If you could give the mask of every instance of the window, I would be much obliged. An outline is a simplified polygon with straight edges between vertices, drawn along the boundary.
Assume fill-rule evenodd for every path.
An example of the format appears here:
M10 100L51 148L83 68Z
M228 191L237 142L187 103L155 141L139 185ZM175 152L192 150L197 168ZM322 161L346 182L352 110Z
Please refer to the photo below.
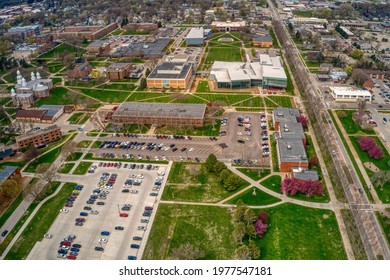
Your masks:
M168 88L170 87L170 80L162 80L162 87L165 88L163 87Z

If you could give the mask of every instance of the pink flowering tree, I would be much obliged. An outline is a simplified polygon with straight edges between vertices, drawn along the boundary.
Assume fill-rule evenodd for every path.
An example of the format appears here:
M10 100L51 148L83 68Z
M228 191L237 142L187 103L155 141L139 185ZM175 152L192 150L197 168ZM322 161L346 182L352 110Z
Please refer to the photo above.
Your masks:
M384 158L383 157L383 152L381 148L382 147L376 146L372 148L368 151L369 158L370 157L376 159Z
M376 144L373 138L367 137L361 137L359 141L360 148L364 151L368 151L375 147L376 145Z
M261 219L259 219L255 224L255 230L258 236L261 237L264 235L267 230L268 226L267 224L263 223Z

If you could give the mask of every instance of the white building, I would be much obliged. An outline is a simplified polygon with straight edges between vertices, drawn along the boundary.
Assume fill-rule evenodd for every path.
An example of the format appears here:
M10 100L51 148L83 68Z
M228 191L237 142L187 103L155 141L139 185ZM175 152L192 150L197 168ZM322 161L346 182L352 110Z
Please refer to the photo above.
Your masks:
M372 99L372 94L367 90L356 90L350 87L329 87L330 91L330 92L335 100L336 101L355 101L359 99L363 99L367 101L371 101Z

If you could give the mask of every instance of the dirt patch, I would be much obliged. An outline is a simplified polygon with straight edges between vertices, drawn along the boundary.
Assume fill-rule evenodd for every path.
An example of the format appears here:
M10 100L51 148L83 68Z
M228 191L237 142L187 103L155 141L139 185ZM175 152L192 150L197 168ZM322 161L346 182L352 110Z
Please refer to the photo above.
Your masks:
M328 219L329 217L329 215L325 214L321 217L323 217L323 219Z
M377 172L381 170L375 166L376 165L370 162L366 162L365 161L364 166L374 172Z

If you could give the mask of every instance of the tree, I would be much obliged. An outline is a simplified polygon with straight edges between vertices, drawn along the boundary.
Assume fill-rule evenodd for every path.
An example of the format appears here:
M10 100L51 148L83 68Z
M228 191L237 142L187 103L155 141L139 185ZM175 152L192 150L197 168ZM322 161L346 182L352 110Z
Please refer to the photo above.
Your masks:
M297 122L301 124L304 128L307 128L308 124L308 120L305 116L301 115L297 118Z
M259 219L255 224L255 228L256 232L259 237L262 237L265 233L267 231L268 225L264 223Z
M351 75L353 70L353 67L348 65L346 67L345 65L344 71L349 75Z
M309 197L315 195L322 195L323 193L323 188L320 182L318 181L314 181L310 180L308 181L300 180L296 178L286 178L282 181L281 188L282 192L291 195L295 195L298 193L306 194Z
M230 174L228 178L225 180L224 181L224 186L227 191L233 191L240 187L240 186L242 182L240 178L234 174Z
M34 159L40 155L40 151L34 146L36 145L30 144L29 145L26 151L23 156L23 159L25 163L29 162Z
M90 120L91 122L100 129L104 131L107 125L106 118L106 113L104 110L97 110L91 115Z
M368 151L375 147L376 145L376 143L374 139L370 137L361 137L359 141L360 149L361 147L362 151Z
M251 238L256 238L257 236L257 234L254 224L249 224L251 225L248 225L246 229L246 233L248 236L249 240L253 239Z
M356 49L354 49L350 52L352 53L350 54L352 58L358 60L362 60L364 56L364 52L360 50Z
M226 166L223 162L219 161L217 161L215 165L214 166L213 171L216 175L221 174L222 171L228 168Z
M234 225L233 236L233 237L237 243L242 244L243 244L243 239L246 233L246 227L244 223L243 222L239 222Z
M141 78L140 85L141 88L146 88L147 86L147 82L146 78L142 77L144 78Z
M227 177L228 178L230 174L230 171L226 168L220 172L219 178L221 183L224 183L224 179L225 181Z
M253 240L250 240L248 244L248 248L250 252L250 255L252 260L257 259L261 258L260 257L260 249L255 243Z
M311 167L315 167L319 166L319 161L317 155L313 155L309 160L309 164Z
M188 243L183 243L185 244L181 244L178 248L174 248L172 251L171 259L176 260L194 260L203 258L205 256L205 252L199 248L192 244Z
M20 186L17 180L11 179L7 179L9 180L5 180L0 186L0 196L1 200L5 199L9 200L14 198L19 194L20 190Z
M246 226L247 227L252 224L257 220L257 216L253 211L253 210L248 207L246 207L243 214L243 221L245 222Z
M48 163L42 163L36 168L36 172L39 174L42 179L48 183L51 183L56 177L56 169L52 164Z
M237 248L235 252L234 259L239 260L250 260L251 258L251 252L247 245L243 245L238 248Z
M368 151L368 152L369 157L376 159L384 158L383 157L383 152L381 147L377 146L376 146L372 148Z
M363 71L365 70L359 69L354 69L352 73L351 77L354 82L355 83L360 86L362 86L365 81L369 79L369 76Z
M214 172L214 167L215 165L218 161L215 155L214 154L210 154L206 160L204 164L204 165L206 169L206 171L210 172Z
M371 180L374 186L378 186L382 190L385 184L389 182L390 182L390 172L389 170L383 171L385 170L381 170L377 172L372 175Z

